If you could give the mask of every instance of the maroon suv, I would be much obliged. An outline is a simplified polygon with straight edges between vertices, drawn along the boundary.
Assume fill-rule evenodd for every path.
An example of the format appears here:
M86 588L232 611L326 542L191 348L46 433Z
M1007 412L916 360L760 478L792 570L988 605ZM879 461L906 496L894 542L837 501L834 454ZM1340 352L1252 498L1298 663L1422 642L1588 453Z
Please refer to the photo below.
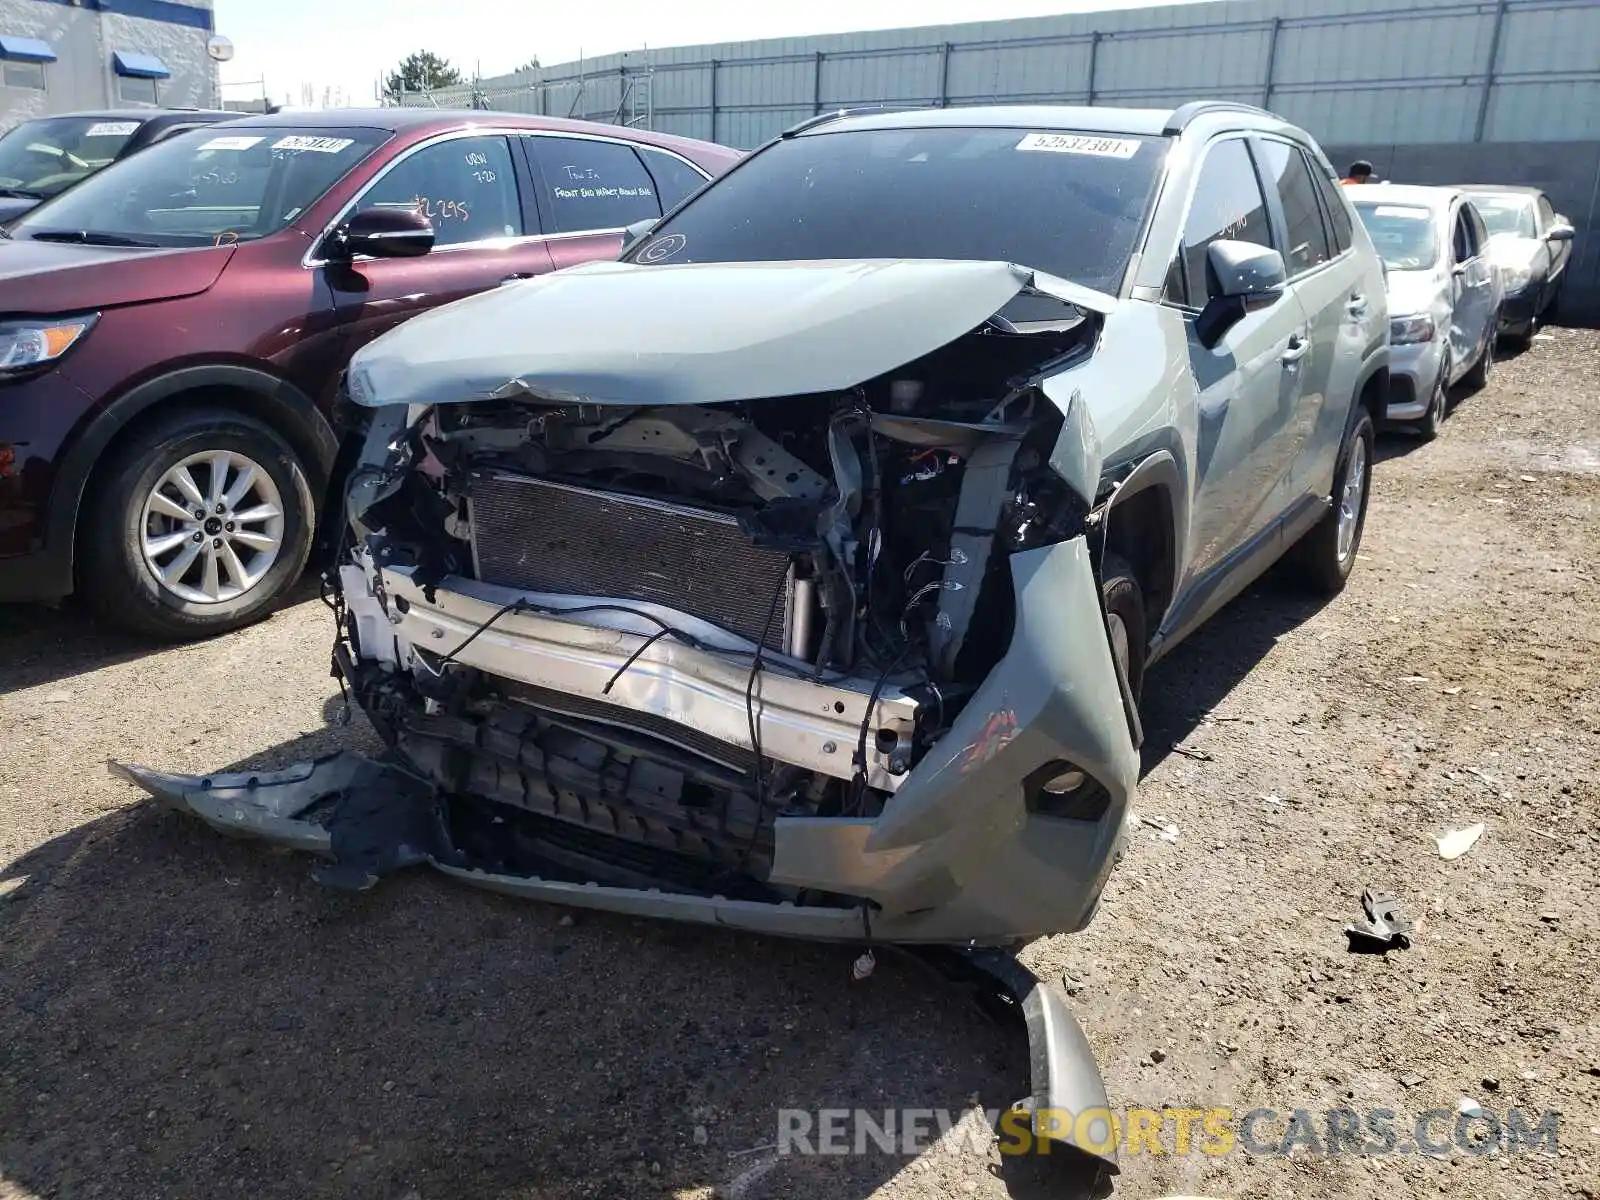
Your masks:
M711 144L612 126L513 115L390 109L253 116L173 138L107 169L21 218L0 243L0 600L52 599L81 589L105 615L138 630L165 637L197 636L236 627L263 614L306 566L321 502L338 474L341 450L332 415L342 369L355 348L419 311L513 280L619 252L625 226L660 215L737 159L737 152ZM617 313L619 337L631 314Z

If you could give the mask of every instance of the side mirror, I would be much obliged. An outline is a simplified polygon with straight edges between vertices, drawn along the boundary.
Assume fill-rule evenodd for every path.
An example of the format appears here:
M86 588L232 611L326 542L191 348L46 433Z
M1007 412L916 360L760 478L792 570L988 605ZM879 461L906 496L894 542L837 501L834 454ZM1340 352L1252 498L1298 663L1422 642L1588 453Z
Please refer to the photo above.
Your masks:
M650 233L659 222L659 218L647 218L628 225L624 228L621 252L625 253Z
M1558 215L1555 222L1547 232L1547 240L1551 242L1571 242L1575 235L1575 228L1563 217Z
M1244 242L1220 240L1210 244L1207 253L1207 272L1210 279L1212 296L1196 320L1196 331L1202 346L1213 349L1226 333L1247 314L1271 306L1281 298L1287 277L1284 261L1279 251Z
M426 255L434 246L435 234L431 221L414 209L373 207L359 210L329 236L325 249L329 259L348 260L357 256L405 258Z

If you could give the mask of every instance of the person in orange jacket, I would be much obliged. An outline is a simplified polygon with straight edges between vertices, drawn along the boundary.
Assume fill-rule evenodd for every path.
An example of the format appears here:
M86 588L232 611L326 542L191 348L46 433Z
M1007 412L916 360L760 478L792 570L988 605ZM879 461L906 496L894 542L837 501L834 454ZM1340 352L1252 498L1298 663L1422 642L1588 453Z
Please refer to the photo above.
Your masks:
M1347 186L1365 184L1374 182L1372 164L1365 160L1357 160L1351 164L1346 177L1342 179L1341 183Z

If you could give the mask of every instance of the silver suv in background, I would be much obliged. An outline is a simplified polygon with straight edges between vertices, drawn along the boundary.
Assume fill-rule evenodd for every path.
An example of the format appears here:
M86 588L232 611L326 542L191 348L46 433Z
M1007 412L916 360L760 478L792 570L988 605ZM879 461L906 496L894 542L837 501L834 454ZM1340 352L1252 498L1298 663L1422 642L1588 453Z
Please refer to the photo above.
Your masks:
M1388 420L1413 423L1426 441L1436 436L1449 408L1448 388L1461 381L1474 390L1484 387L1492 367L1503 293L1500 273L1489 259L1489 238L1479 214L1465 194L1455 189L1383 184L1355 189L1350 197L1385 266L1391 341L1391 391L1387 411Z
M619 261L557 271L421 315L359 351L349 370L350 400L376 411L348 498L350 553L336 573L339 671L395 754L382 764L341 756L270 777L131 775L155 794L219 827L329 854L356 884L422 860L477 886L550 901L810 938L994 947L1084 926L1095 911L1139 776L1138 698L1148 667L1287 552L1307 585L1336 593L1355 564L1366 509L1374 427L1388 397L1388 319L1380 261L1310 136L1256 108L1202 102L1173 111L1011 107L822 116L769 143L644 232ZM1021 999L1035 1040L1035 1112L1104 1106L1104 1090L1060 1000L1041 987Z
M1567 264L1572 256L1574 227L1566 217L1555 212L1549 198L1537 188L1488 185L1461 185L1481 214L1490 235L1489 254L1503 277L1505 296L1499 332L1527 343L1538 330L1541 321L1556 311Z

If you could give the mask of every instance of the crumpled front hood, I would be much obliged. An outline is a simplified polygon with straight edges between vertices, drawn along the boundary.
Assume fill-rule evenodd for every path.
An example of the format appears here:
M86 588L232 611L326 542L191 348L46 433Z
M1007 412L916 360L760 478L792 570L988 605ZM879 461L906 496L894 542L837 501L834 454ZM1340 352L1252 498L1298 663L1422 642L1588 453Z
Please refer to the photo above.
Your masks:
M1386 289L1389 311L1392 316L1398 317L1430 312L1442 291L1442 281L1437 271L1432 269L1426 270L1404 271L1390 268L1386 276Z
M700 404L842 390L866 381L955 340L990 318L1021 292L1044 294L1092 312L1108 313L1118 302L1105 294L1008 263L934 260L851 260L847 261L663 265L596 262L490 291L418 316L359 350L349 369L349 396L364 407L458 403L518 394L602 404Z
M21 236L0 241L0 307L9 313L47 315L179 298L204 292L214 284L234 252L232 247L157 249L110 247L37 241Z

